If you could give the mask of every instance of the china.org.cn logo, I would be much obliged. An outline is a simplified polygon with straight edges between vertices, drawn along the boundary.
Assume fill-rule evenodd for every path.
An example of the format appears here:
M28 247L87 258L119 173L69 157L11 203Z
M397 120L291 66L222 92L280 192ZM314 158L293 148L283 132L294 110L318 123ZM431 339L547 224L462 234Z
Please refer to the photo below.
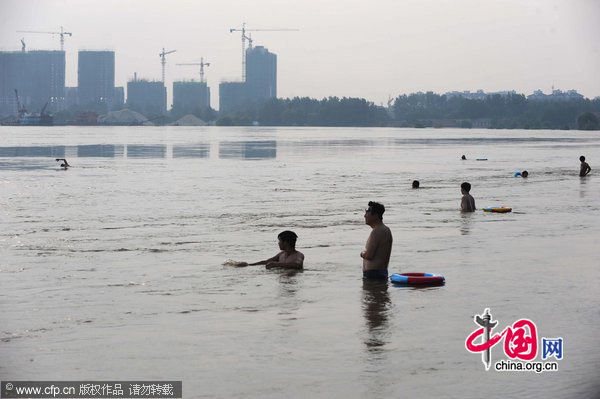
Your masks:
M554 338L541 338L542 359L544 362L534 361L538 354L538 331L534 322L528 319L521 319L508 326L501 333L491 334L498 324L498 320L493 320L489 308L485 308L483 314L474 316L474 321L479 327L468 336L465 342L466 349L472 353L481 353L483 363L486 370L490 369L492 362L492 348L503 340L504 352L509 359L495 362L494 367L498 371L534 371L538 373L545 371L558 371L558 362L548 360L553 357L557 360L563 359L563 341L562 337Z

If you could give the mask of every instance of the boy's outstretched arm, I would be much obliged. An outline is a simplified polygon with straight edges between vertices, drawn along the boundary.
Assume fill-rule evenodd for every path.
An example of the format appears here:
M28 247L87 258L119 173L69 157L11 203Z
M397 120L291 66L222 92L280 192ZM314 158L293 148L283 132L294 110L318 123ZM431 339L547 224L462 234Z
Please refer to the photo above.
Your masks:
M261 261L253 263L249 263L248 266L263 265L265 265L271 262L271 263L277 261L279 258L279 252L278 254L274 256L271 258Z

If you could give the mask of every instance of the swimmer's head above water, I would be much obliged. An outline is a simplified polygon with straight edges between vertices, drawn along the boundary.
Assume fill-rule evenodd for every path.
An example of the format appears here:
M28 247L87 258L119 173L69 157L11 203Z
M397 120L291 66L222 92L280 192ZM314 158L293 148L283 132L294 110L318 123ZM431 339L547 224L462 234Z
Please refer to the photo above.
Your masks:
M54 160L58 161L57 162L61 161L65 161L64 162L60 164L60 166L66 169L66 168L70 167L70 166L67 161L67 160L63 158L63 159L58 158Z
M295 249L295 245L298 237L297 234L292 231L287 230L282 232L277 237L279 241L280 249L284 250L286 248L281 248L287 243L291 249Z

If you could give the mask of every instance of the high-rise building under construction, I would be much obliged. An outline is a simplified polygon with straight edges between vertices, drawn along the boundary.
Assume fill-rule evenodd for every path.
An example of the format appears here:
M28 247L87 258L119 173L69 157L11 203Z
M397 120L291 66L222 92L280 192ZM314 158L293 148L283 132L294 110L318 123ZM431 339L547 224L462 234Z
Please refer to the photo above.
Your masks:
M225 114L239 110L246 104L248 103L246 92L247 92L246 87L244 82L221 82L219 85L219 111L221 114Z
M192 112L198 109L204 109L210 106L210 88L208 87L206 82L186 81L177 81L173 83L173 109L181 111Z
M110 106L115 102L115 53L112 51L79 51L78 56L78 95L79 103L83 105L91 104L104 103Z
M32 112L38 112L48 102L61 104L64 100L65 86L65 51L44 51L0 52L0 114L10 114L15 113L17 108L15 90L18 91L20 103Z
M127 83L127 107L147 115L162 115L166 113L166 89L162 81L150 81L142 79L137 79L137 77Z
M227 113L242 109L246 106L251 106L277 96L277 56L269 51L262 45L246 49L246 82L222 82L219 87L219 111L222 113Z
M264 46L257 46L246 50L246 86L248 93L248 98L255 101L277 97L277 56L269 51Z

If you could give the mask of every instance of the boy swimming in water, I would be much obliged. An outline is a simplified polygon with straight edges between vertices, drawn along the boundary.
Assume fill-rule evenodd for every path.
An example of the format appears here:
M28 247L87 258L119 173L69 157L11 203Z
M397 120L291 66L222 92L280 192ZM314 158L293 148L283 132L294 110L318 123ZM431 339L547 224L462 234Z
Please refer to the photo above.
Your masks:
M580 156L579 161L580 159L581 165L579 177L583 177L585 176L591 172L591 168L587 162L585 162L585 156Z
M470 194L471 184L467 182L463 182L461 185L461 193L463 194L461 202L461 212L473 212L476 210L474 198Z
M292 231L287 230L282 232L278 236L278 245L281 252L271 258L261 261L249 264L245 262L241 262L240 266L266 265L267 269L278 267L292 269L302 269L303 265L304 255L295 249L296 240L299 237Z

